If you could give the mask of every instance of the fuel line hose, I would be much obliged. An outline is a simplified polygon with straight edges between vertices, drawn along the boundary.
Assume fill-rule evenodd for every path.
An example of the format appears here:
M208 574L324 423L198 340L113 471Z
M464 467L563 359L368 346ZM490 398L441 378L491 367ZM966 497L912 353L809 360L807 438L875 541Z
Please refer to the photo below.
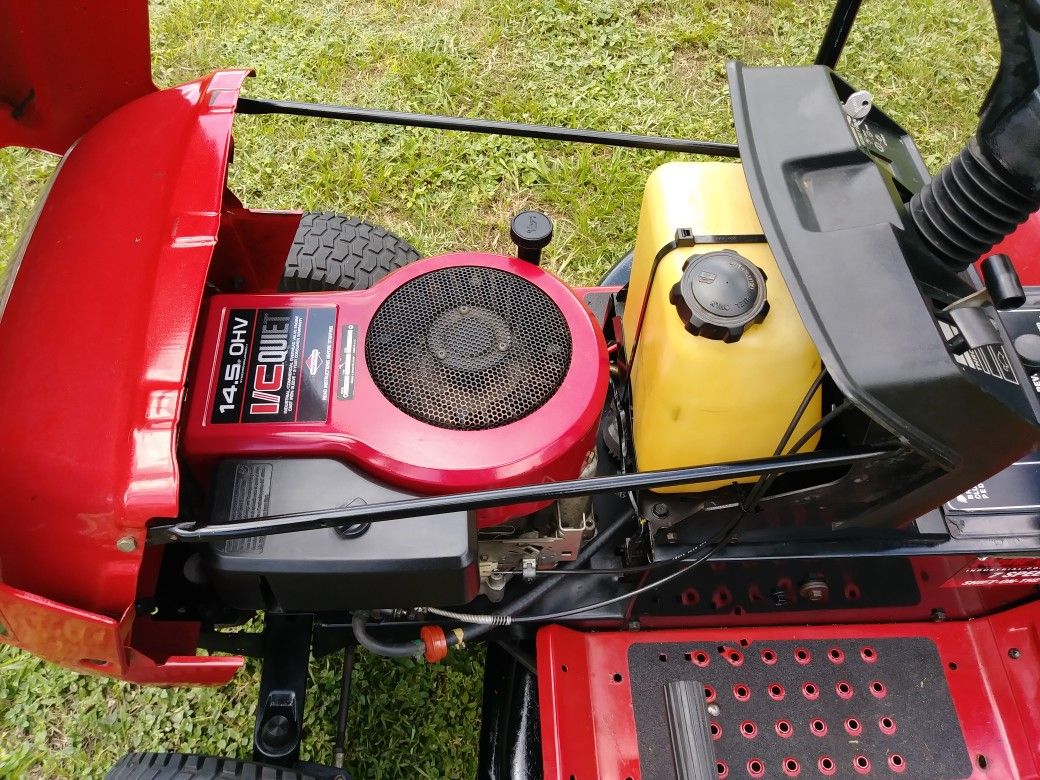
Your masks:
M360 645L372 653L390 658L419 657L425 654L430 661L429 640L418 639L402 642L383 642L372 636L368 629L369 612L357 610L352 617L352 626L355 637ZM589 562L593 556L607 545L622 528L634 518L634 512L626 512L589 542L573 560L565 564L560 568L577 569ZM503 617L515 615L529 608L536 603L549 591L561 582L564 578L549 578L533 587L497 610L494 614ZM430 627L443 634L444 647L440 649L446 652L447 648L479 638L505 621L490 622L485 625L467 625L456 631L443 632L439 627ZM439 651L435 656L444 657Z

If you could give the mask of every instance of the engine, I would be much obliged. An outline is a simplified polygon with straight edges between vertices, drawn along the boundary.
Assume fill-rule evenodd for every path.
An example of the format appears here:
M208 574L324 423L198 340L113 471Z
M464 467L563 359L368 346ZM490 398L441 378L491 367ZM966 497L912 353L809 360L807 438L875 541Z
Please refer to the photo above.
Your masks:
M606 392L608 363L602 330L574 291L537 265L519 259L483 254L456 254L422 260L397 271L367 290L328 293L215 295L209 302L183 448L196 478L213 493L213 522L382 502L425 494L451 493L577 478L594 467L595 436ZM592 531L591 514L578 503L512 505L458 513L215 543L206 556L215 583L228 603L243 608L334 610L365 606L387 607L468 602L477 594L481 578L494 598L498 573L525 565L550 566L573 555Z
M1034 443L1035 400L1024 378L972 369L972 349L1010 349L993 325L962 353L938 338L963 312L925 309L932 332L920 354L932 354L945 373L926 401L928 362L887 356L922 327L907 327L883 343L861 335L876 332L881 299L868 307L858 299L875 288L865 281L854 293L830 277L811 301L851 295L821 323L795 300L812 273L831 274L839 252L809 258L795 273L765 237L744 168L737 163L668 163L648 179L629 274L605 292L573 290L538 265L514 230L521 257L466 253L420 260L395 271L365 291L218 294L208 299L181 452L208 499L205 525L341 509L435 495L542 484L625 471L654 472L743 462L822 450L847 453L873 447L873 459L818 471L793 469L685 484L648 479L618 502L641 518L624 549L626 565L672 554L662 548L702 546L707 530L741 526L749 533L784 532L794 524L824 535L851 521L887 528L905 524L1003 468ZM440 514L243 538L239 534L206 544L200 573L232 609L316 612L465 605L481 594L496 602L510 580L577 559L596 529L589 498L496 505L492 500L474 512L432 509ZM981 412L949 422L950 398L970 397L972 410L988 409L1003 445L946 469L908 421L916 421L967 453L986 417ZM889 293L892 313L934 306L911 284ZM879 421L862 411L902 408L905 420ZM847 337L842 353L825 357L823 348L837 332ZM604 309L595 316L580 295ZM618 377L607 404L608 377ZM855 356L855 376L842 374Z

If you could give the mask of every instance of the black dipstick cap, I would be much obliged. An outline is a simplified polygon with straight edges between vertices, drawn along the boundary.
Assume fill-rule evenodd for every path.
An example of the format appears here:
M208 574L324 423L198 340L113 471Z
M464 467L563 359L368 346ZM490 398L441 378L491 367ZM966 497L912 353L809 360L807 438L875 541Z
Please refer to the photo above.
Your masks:
M1003 254L994 254L984 259L981 265L984 282L995 307L999 310L1017 309L1025 303L1026 296L1020 280L1010 258Z
M763 271L737 252L730 250L720 250L690 257L684 266L683 277L671 288L670 299L684 322L687 330L695 335L727 342L737 342L749 325L762 322L770 309L766 297L766 278Z
M510 235L518 249L518 258L536 265L540 263L542 249L549 244L553 236L553 224L549 217L542 212L534 211L523 211L516 215L511 222Z

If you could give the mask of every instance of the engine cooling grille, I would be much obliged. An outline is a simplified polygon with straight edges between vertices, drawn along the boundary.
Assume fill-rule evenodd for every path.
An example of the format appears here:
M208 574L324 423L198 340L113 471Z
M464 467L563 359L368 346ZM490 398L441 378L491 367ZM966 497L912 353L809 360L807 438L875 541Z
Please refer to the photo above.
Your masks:
M370 323L366 340L366 361L370 375L387 399L410 416L439 427L460 430L492 429L522 419L543 405L560 387L572 361L572 342L567 323L558 306L539 287L509 272L477 266L459 266L429 272L406 283L386 297Z

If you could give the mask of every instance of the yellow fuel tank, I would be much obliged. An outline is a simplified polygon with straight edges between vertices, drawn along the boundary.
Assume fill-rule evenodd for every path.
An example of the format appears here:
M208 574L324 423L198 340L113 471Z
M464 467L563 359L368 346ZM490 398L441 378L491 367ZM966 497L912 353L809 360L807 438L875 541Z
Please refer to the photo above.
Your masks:
M740 164L673 162L660 167L649 177L644 194L623 325L626 352L631 361L633 443L639 471L712 464L771 456L821 367L820 357L803 324L767 243L726 240L726 236L759 236L762 232ZM794 442L821 418L821 392L816 393L790 441ZM700 238L695 245L666 250L681 228ZM713 483L667 488L664 492L706 491L728 483ZM801 449L807 452L816 446L818 434Z

